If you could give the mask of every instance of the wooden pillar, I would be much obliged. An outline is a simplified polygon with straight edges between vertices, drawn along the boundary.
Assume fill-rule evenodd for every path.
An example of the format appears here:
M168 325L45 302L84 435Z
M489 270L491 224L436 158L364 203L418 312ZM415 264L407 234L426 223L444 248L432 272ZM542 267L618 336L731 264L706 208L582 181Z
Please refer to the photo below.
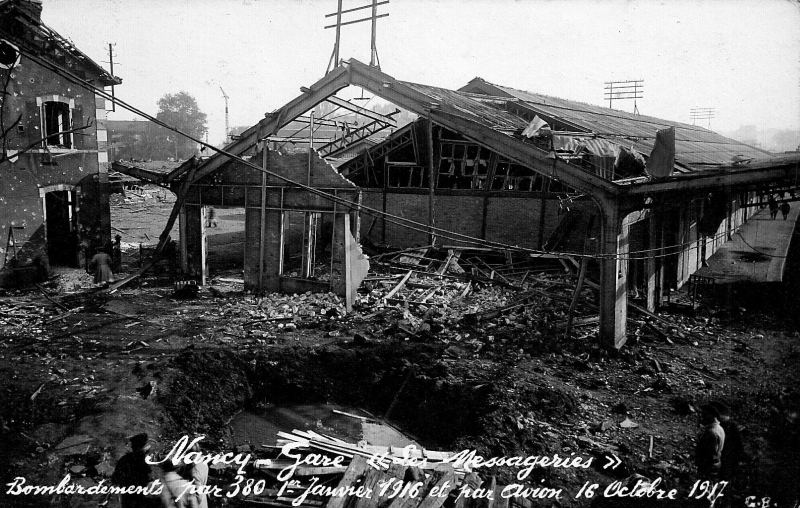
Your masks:
M603 203L603 212L601 228L600 253L600 300L599 304L600 314L600 340L603 347L619 349L624 345L626 340L627 296L627 272L628 236L629 226L622 220L617 204L609 200Z
M187 274L189 270L188 252L187 237L188 237L186 207L182 206L179 212L179 245L180 269L183 274Z
M199 279L202 277L202 230L204 226L202 207L198 205L184 205L183 210L186 235L185 243L186 249L186 272L189 276Z
M332 287L332 291L336 294L344 298L347 311L351 311L355 298L355 292L351 278L352 264L352 236L350 233L350 215L348 211L343 213L336 213L334 217L334 229L331 253L332 257L332 273L331 277Z
M648 241L647 245L648 251L645 270L647 287L646 293L647 299L647 310L651 312L655 311L657 305L658 291L658 272L657 265L658 231L657 216L653 213L650 214L648 226Z
M436 241L436 236L433 229L435 226L435 187L436 177L438 172L435 166L436 157L435 154L436 150L434 132L434 123L428 118L427 127L428 159L427 163L429 171L429 179L428 220L429 230L428 241L429 245L435 245Z
M200 222L200 273L201 285L204 286L207 284L208 274L208 239L206 230L207 216L208 211L206 206L201 207Z

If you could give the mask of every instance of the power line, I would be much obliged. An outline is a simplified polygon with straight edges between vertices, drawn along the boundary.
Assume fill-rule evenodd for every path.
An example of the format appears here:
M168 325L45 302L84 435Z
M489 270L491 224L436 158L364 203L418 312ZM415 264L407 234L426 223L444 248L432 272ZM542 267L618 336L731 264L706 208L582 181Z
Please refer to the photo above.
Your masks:
M333 51L326 71L326 75L333 69L337 67L339 63L341 32L343 26L369 21L371 22L371 47L370 66L380 69L380 64L378 56L376 43L377 25L377 19L388 17L389 13L378 14L378 6L389 4L389 0L371 0L370 4L343 10L342 7L342 0L338 0L337 5L337 12L326 14L326 18L336 16L336 22L331 25L324 26L324 29L335 28L335 41ZM347 21L342 22L342 15L370 8L372 13L368 17Z
M639 115L636 99L643 98L643 79L637 80L613 81L605 81L604 92L604 99L609 100L609 108L612 108L612 101L617 100L623 100L634 99L634 109L633 113Z
M433 231L443 238L464 243L532 254L595 259L640 260L663 257L678 254L682 251L638 257L630 255L661 250L677 249L694 244L700 240L630 252L621 256L617 253L599 254L548 251L517 246L483 239L422 223L359 204L355 204L337 196L293 180L283 175L267 170L252 162L194 137L152 116L120 99L116 99L120 106L169 130L185 137L209 149L252 168L321 197L375 217L379 217L387 222L416 231L426 233ZM25 50L19 50L33 61L57 74L106 98L110 97L109 93L72 73ZM714 239L728 232L713 236Z
M697 107L690 109L690 119L692 120L692 124L695 125L695 120L708 120L708 128L710 131L711 125L711 119L715 117L716 113L716 108L712 107Z

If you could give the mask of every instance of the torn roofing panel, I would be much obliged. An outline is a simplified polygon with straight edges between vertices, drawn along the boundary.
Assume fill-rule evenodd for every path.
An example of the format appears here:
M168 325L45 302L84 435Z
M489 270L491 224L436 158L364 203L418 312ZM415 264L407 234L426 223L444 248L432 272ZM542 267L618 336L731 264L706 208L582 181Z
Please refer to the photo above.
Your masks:
M687 166L707 164L727 164L735 157L755 158L769 155L769 153L698 126L615 110L600 106L525 91L505 86L493 84L479 78L476 78L459 90L466 93L486 93L493 97L504 96L519 100L527 107L545 117L550 116L581 127L602 137L617 140L622 144L629 145L641 153L648 154L653 150L657 130L674 127L676 131L676 150L675 159L677 164Z
M557 151L579 153L583 151L587 152L591 154L609 157L616 157L618 150L619 144L606 139L600 138L581 136L574 136L560 133L558 134L553 134L553 148Z

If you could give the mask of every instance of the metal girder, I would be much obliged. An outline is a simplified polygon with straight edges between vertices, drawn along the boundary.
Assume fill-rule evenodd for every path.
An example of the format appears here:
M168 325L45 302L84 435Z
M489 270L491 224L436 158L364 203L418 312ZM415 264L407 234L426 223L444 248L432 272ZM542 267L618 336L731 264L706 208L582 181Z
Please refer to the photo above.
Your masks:
M389 115L383 115L358 106L336 96L332 96L325 98L325 101L342 108L366 117L378 122L385 123L390 126L396 126L395 120L391 118L392 115L397 113L397 111Z
M374 121L365 125L358 129L352 131L341 138L334 140L318 149L318 152L324 157L331 156L347 148L348 145L363 140L391 126L383 122ZM396 114L396 111L390 115Z
M349 85L359 86L384 99L456 132L496 152L549 178L553 178L582 192L605 198L616 196L620 189L618 185L560 160L551 158L548 152L486 126L477 121L467 117L457 110L407 86L375 68L352 59L308 88L302 88L304 93L243 133L240 138L226 147L226 151L238 155L255 145L259 132L262 137L274 134L277 130L320 102L327 100L340 107L358 110L359 114L373 115L375 120L393 123L392 120L338 98L332 97L335 93ZM223 155L217 155L200 165L193 178L199 179L221 167L229 158Z
M455 108L448 108L446 104L439 104L432 98L414 90L384 73L354 60L350 60L351 84L361 86L376 95L403 108L430 119L436 123L459 133L472 140L549 178L554 178L571 187L583 192L591 194L616 195L619 189L616 184L559 160L550 158L547 152L483 125L476 121L460 115Z
M225 151L238 156L253 147L258 141L258 136L265 137L271 135L290 122L330 96L349 85L349 70L344 67L339 67L313 85L304 93L274 112L266 115L259 123L251 127L241 134L239 138L225 147ZM229 157L222 154L218 154L199 165L193 177L194 182L215 171L229 161Z

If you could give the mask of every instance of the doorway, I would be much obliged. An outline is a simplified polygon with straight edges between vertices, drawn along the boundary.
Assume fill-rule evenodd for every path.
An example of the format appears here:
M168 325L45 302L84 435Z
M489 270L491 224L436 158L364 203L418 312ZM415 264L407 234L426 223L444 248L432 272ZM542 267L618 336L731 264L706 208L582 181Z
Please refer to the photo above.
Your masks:
M77 205L75 192L70 190L57 190L46 193L44 198L47 251L50 265L69 266L73 267L77 266L77 256L78 244L76 231L77 223Z

